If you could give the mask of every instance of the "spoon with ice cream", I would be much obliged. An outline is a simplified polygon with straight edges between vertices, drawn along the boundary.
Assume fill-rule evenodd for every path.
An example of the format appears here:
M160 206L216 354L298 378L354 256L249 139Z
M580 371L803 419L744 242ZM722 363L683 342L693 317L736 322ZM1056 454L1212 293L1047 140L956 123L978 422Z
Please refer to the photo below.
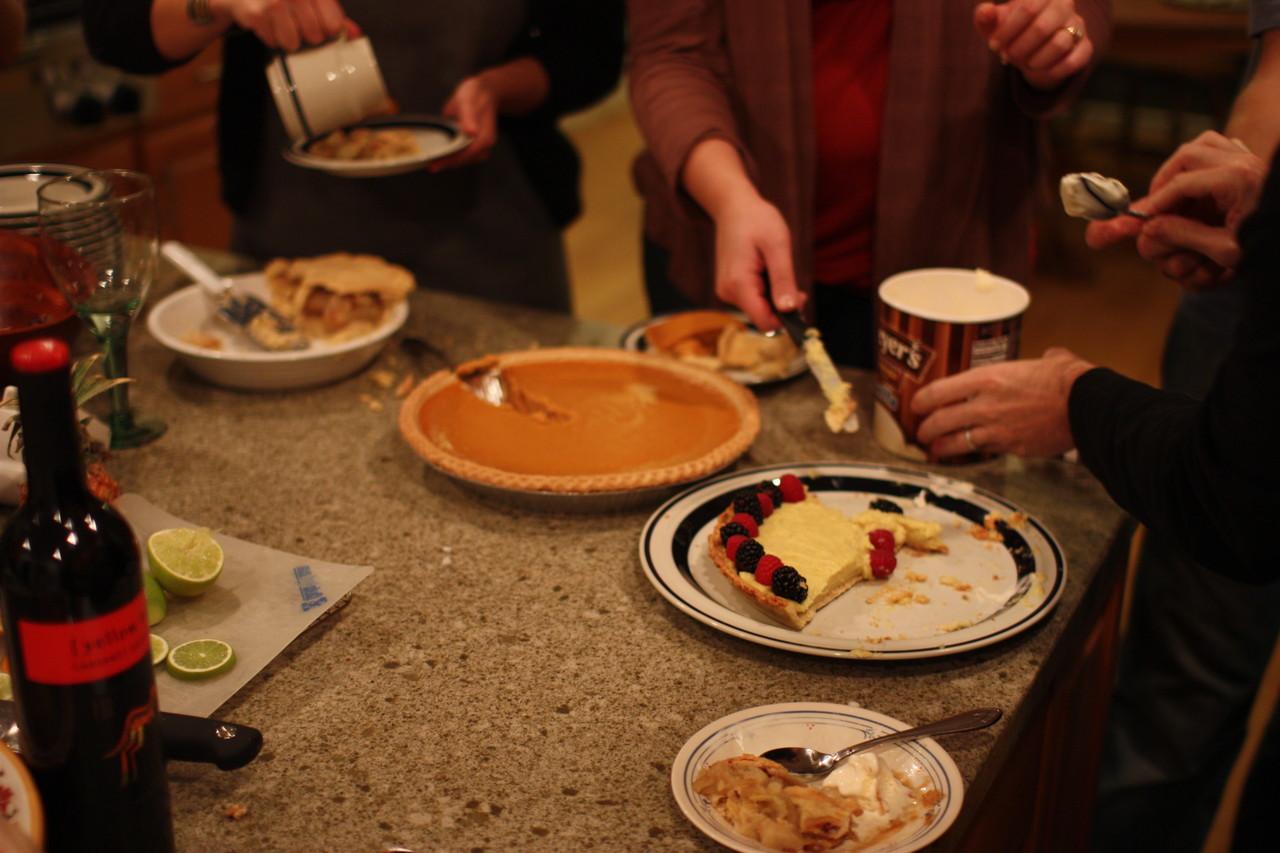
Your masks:
M1001 718L1003 711L993 708L982 708L968 711L931 723L894 732L855 744L833 753L825 753L808 747L781 747L762 752L761 757L775 762L792 774L804 776L814 776L828 774L847 757L890 742L974 730L990 726Z
M1094 172L1065 174L1060 180L1060 195L1067 215L1094 221L1108 220L1118 215L1127 215L1146 220L1149 216L1131 209L1129 192L1121 181Z

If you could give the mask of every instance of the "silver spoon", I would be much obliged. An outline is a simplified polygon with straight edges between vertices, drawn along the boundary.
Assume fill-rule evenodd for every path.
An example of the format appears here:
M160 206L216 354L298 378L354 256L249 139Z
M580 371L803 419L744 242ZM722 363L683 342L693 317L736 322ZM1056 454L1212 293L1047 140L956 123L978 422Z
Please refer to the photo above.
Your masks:
M502 405L510 396L509 389L504 375L499 367L486 367L462 374L458 374L458 366L440 349L424 339L412 336L406 336L400 342L401 348L418 360L428 355L436 357L465 384L478 397L496 406Z
M772 749L762 753L761 757L774 761L790 772L797 775L824 775L830 773L843 760L852 755L889 742L967 731L988 727L998 721L1002 715L1002 711L993 707L967 711L932 723L891 733L858 743L833 753L826 753L806 747L784 747Z

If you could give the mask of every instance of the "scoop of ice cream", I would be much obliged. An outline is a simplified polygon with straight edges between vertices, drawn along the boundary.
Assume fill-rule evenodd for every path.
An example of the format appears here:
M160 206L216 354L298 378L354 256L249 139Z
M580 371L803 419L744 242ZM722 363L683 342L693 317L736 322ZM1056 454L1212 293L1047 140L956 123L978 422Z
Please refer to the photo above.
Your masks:
M1127 210L1130 200L1129 193L1124 184L1115 179L1091 172L1087 173L1068 173L1060 179L1060 193L1064 208L1068 215L1096 221L1109 219Z
M847 758L823 780L823 787L836 790L843 796L857 800L864 813L853 822L853 831L861 842L869 840L885 830L894 819L899 818L913 803L911 792L876 753L864 752Z

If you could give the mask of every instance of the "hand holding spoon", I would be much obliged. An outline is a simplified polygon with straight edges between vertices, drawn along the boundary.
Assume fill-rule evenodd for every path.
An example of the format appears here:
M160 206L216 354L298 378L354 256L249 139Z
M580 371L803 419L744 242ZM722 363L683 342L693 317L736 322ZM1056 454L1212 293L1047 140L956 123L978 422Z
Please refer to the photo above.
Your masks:
M774 761L790 772L797 775L824 775L831 772L844 759L852 755L889 742L967 731L988 727L998 721L1002 715L1002 711L993 707L968 711L931 723L895 732L858 743L833 753L826 753L806 747L780 747L763 752L761 757Z

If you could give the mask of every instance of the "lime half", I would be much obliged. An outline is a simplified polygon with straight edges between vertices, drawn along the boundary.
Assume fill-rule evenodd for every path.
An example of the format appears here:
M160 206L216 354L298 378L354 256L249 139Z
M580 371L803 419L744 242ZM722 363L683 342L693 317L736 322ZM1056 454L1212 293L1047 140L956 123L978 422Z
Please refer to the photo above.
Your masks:
M162 637L153 633L150 636L151 662L155 665L159 665L165 661L169 652L169 646L166 640Z
M222 570L224 558L223 551L207 529L172 528L155 532L147 539L147 554L151 573L160 586L174 595L188 597L199 595L215 582Z
M228 643L215 639L199 639L180 644L171 649L165 662L167 672L177 678L189 680L201 679L217 675L230 670L235 664L236 659L234 651Z
M168 604L163 589L151 574L143 572L143 582L149 626L154 626L164 619L167 614Z

